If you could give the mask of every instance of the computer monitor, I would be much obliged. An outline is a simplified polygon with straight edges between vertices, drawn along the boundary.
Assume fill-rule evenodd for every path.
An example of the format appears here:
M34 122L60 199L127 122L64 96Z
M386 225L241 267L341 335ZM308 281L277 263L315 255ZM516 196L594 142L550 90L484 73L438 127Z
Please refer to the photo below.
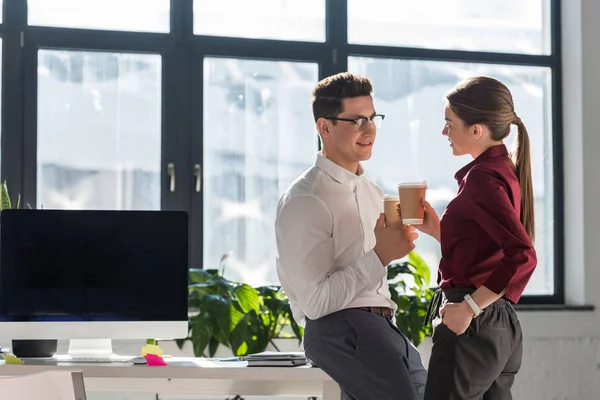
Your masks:
M71 341L69 352L73 357L109 356L112 352L111 339L185 338L188 332L187 284L188 280L188 214L180 211L91 211L69 210L3 210L0 214L0 345L10 346L8 340L33 339L67 339Z

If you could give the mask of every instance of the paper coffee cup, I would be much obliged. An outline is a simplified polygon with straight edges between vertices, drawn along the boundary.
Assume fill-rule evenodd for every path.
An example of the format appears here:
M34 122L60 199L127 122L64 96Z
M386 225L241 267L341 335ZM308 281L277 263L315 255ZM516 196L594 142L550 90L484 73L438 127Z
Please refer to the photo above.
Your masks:
M386 227L400 221L397 210L397 204L399 200L398 196L386 195L383 198L383 204L384 210Z
M423 223L424 215L424 208L422 204L422 200L425 199L427 184L426 182L407 182L398 184L399 201L401 205L402 215L402 220L404 224L409 224L418 225Z

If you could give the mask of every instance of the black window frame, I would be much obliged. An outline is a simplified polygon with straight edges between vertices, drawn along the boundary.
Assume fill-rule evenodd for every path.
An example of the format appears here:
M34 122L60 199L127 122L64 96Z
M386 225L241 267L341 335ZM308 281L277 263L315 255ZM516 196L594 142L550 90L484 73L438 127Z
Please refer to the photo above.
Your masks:
M551 68L551 86L554 231L554 293L550 295L524 295L520 303L527 305L562 305L565 301L564 218L562 145L563 141L562 113L561 18L560 0L550 0L550 29L551 51L549 55L535 55L354 44L348 44L348 0L325 0L325 42L288 41L195 35L193 31L193 0L170 0L170 31L166 33L136 32L27 26L27 0L4 0L0 36L2 40L2 111L0 147L2 179L7 179L12 193L22 193L23 201L36 206L36 157L37 49L44 48L89 51L117 51L161 54L163 58L162 97L163 167L174 160L180 166L177 170L177 181L191 184L179 184L179 190L173 193L168 191L168 178L165 172L161 173L162 208L191 211L190 231L192 243L203 244L202 192L196 193L192 188L194 163L203 164L203 135L202 60L206 57L223 57L270 60L316 62L319 66L319 79L348 69L348 57L357 56L396 59L500 64L522 66L542 66ZM202 245L191 246L191 266L202 267Z

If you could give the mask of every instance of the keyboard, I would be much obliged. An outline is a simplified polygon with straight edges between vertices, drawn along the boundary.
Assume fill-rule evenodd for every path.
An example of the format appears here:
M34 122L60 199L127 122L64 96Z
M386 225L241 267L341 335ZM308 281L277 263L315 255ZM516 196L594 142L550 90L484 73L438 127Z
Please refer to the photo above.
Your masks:
M55 357L56 361L60 362L79 363L133 363L133 357L114 357L116 358L110 357L77 357L73 358L69 357Z

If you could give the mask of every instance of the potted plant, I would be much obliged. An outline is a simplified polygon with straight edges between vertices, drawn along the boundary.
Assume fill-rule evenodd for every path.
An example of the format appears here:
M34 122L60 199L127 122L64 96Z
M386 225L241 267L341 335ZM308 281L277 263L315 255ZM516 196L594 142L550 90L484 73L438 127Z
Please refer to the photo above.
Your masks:
M423 324L429 304L435 290L429 287L430 281L430 272L429 268L422 258L416 252L412 251L404 261L392 264L388 268L388 275L387 277L392 300L398 305L396 313L396 325L411 341L415 346L419 346L427 336L431 336L432 332L431 327Z
M288 300L279 286L263 286L255 288L243 283L233 282L223 278L222 272L216 269L191 269L189 275L188 297L190 312L188 338L176 340L180 350L188 340L193 344L194 355L198 357L208 356L213 357L220 345L227 347L237 356L264 351L270 343L277 350L274 339L282 337L296 338L299 344L303 336L303 329L293 320ZM418 347L426 337L431 334L431 328L422 324L434 290L429 287L430 275L428 266L416 252L412 252L405 261L393 264L388 267L388 280L392 299L398 306L396 321L398 328Z
M296 337L300 341L303 335L303 330L293 319L288 301L279 286L263 286L254 288L247 284L228 281L215 269L192 269L189 273L189 290L188 295L190 314L190 330L187 338L176 340L180 350L186 341L192 341L194 354L198 357L206 356L213 357L220 345L230 348L233 353L238 356L264 351L269 344L278 349L273 339L281 337ZM287 327L291 328L292 334L285 332Z

